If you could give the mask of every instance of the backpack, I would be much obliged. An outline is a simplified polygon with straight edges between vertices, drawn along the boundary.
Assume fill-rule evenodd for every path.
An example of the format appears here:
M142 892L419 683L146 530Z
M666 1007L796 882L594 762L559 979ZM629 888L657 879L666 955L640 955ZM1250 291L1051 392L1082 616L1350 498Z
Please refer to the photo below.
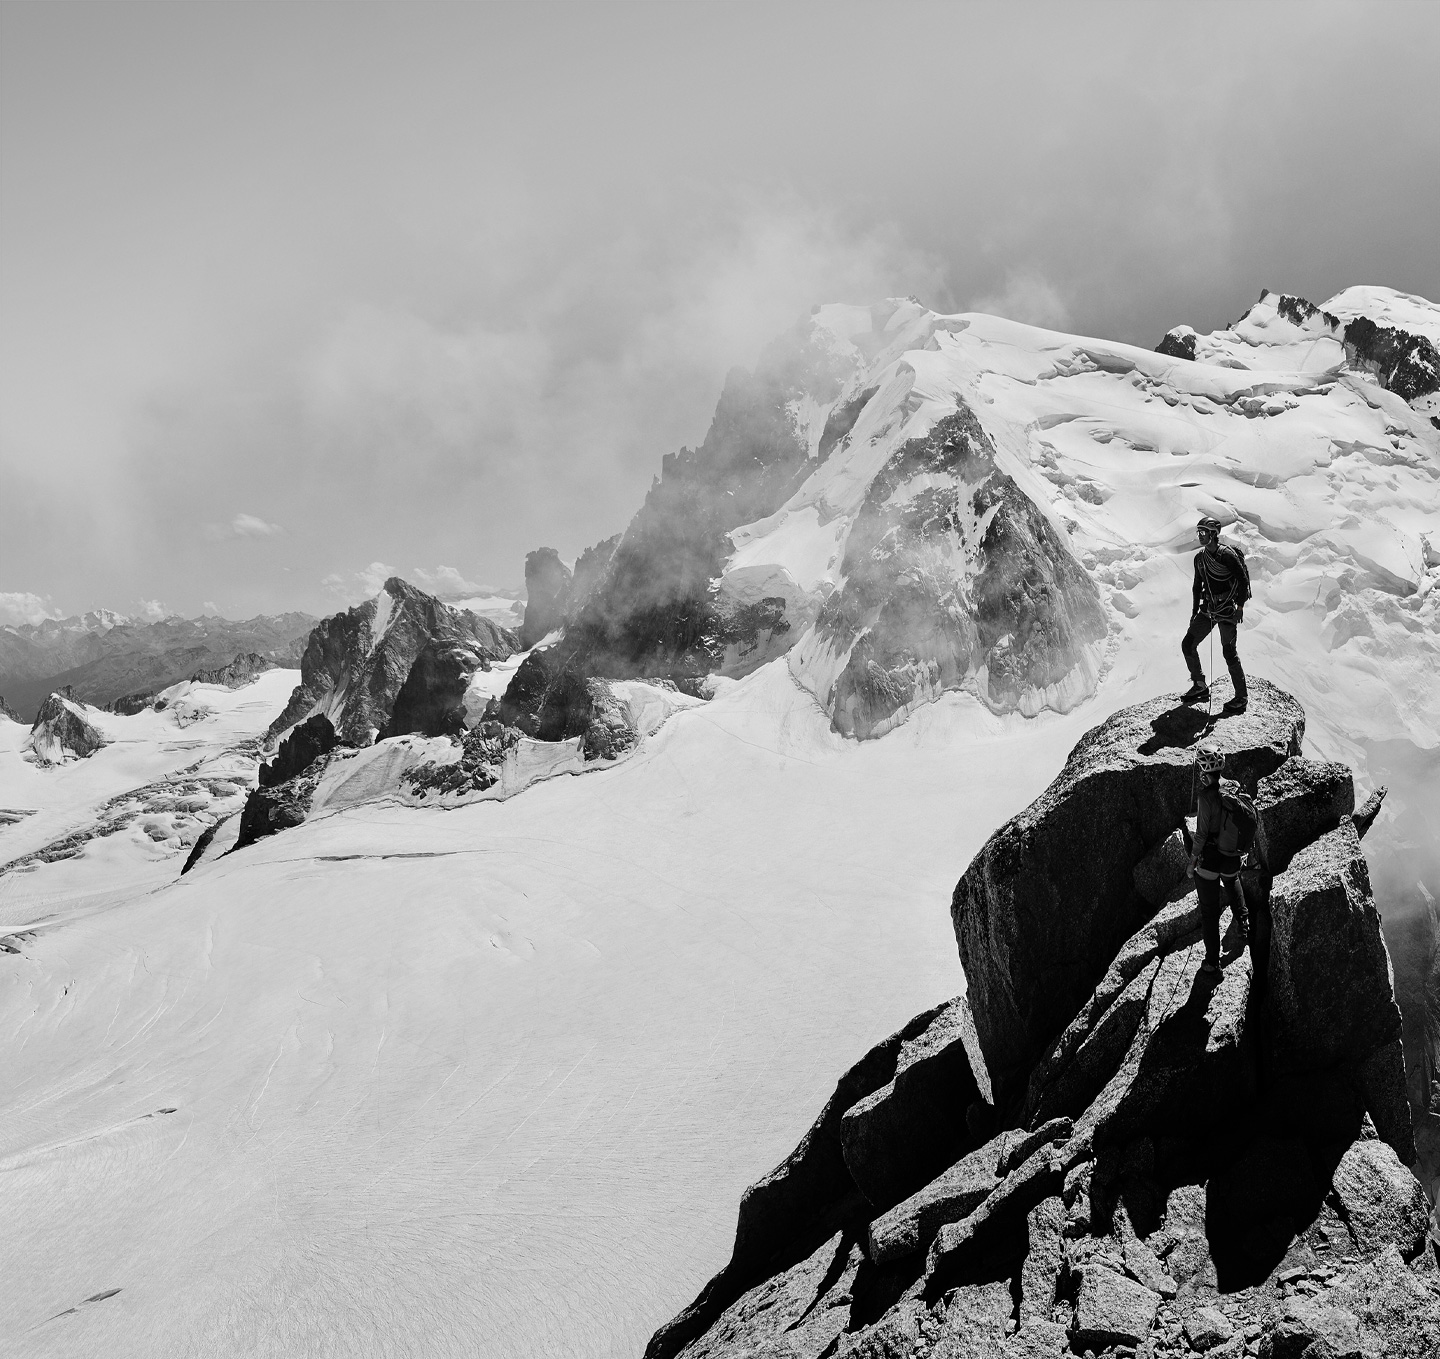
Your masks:
M1251 598L1252 594L1250 575L1243 551L1237 547L1230 545L1230 549L1236 559L1239 570L1239 581L1235 590L1235 601L1237 605L1243 608L1244 604Z
M1243 859L1254 845L1259 825L1259 817L1251 797L1238 788L1228 789L1222 786L1219 795L1223 811L1236 827L1237 835L1235 853Z

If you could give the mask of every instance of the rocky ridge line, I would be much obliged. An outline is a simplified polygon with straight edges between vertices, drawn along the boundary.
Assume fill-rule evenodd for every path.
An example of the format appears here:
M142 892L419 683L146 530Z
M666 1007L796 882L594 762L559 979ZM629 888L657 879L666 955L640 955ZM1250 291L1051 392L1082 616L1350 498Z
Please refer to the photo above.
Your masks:
M1254 930L1247 947L1230 920L1220 978L1202 977L1199 908L1185 876L1189 764L1205 728L1171 698L1121 711L1085 735L1050 788L988 841L956 889L955 924L970 993L919 1017L856 1063L796 1151L743 1196L732 1260L688 1308L654 1335L646 1359L767 1354L809 1359L1184 1355L1425 1355L1440 1329L1440 1278L1425 1192L1407 1166L1416 1159L1389 963L1360 842L1379 808L1379 793L1357 811L1349 770L1301 756L1304 714L1288 694L1261 682L1246 716L1215 724L1229 773L1256 798L1268 866L1246 873Z

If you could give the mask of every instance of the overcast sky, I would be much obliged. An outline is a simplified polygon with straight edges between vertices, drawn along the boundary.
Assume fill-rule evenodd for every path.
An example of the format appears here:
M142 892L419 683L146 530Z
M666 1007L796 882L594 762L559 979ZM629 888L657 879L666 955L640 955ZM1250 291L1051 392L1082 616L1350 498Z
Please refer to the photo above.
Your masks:
M913 294L939 310L979 309L1152 347L1171 324L1220 327L1268 287L1322 300L1352 283L1377 283L1440 298L1440 5L822 5L22 4L7 0L0 21L0 621L107 606L127 611L326 612L361 595L384 565L420 583L520 583L525 551L547 543L568 557L627 524L667 451L702 440L726 372L818 302Z

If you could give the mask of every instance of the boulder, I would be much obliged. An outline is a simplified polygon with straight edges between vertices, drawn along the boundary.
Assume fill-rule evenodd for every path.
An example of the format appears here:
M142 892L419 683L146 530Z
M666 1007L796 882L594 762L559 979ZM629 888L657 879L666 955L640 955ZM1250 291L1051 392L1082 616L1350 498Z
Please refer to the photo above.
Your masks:
M1205 714L1170 697L1122 710L1085 735L1050 788L991 837L954 889L951 912L981 1047L999 1107L1024 1088L1024 1076L1094 990L1122 945L1151 912L1131 880L1135 866L1179 825L1193 803L1193 751L1206 729ZM1293 698L1259 678L1251 686L1248 712L1216 723L1212 738L1227 754L1227 774L1251 787L1299 751L1305 716ZM1104 853L1077 853L1077 846L1099 842Z
M1183 1333L1191 1348L1202 1353L1213 1349L1231 1338L1235 1329L1229 1318L1216 1307L1201 1307L1188 1314L1183 1324Z
M555 548L543 547L527 554L525 568L526 608L519 636L521 649L531 649L547 635L563 624L571 588L572 574L560 559Z
M1354 1314L1346 1310L1308 1299L1292 1298L1266 1326L1258 1347L1260 1359L1360 1359L1363 1354L1358 1321Z
M1284 870L1297 851L1339 824L1340 819L1354 811L1354 786L1352 772L1342 764L1314 761L1295 755L1258 782L1254 802L1260 815L1268 866L1273 874Z
M1436 1337L1440 1335L1440 1285L1433 1271L1423 1277L1407 1267L1398 1248L1393 1243L1358 1268L1336 1280L1324 1293L1324 1304L1352 1316L1359 1323L1362 1346L1370 1354L1380 1355L1387 1359L1435 1359Z
M901 1044L894 1077L885 1086L857 1102L842 1116L840 1133L846 1164L854 1182L878 1212L886 1210L931 1181L962 1154L968 1142L964 1111L980 1094L967 1054L966 1037L974 1028L963 996L942 1007L922 1032Z
M1123 1244L1122 1253L1126 1271L1133 1279L1155 1292L1163 1299L1174 1298L1177 1293L1177 1285L1166 1271L1158 1256L1145 1241L1130 1239Z
M57 765L71 760L88 758L110 742L88 719L85 706L72 700L67 690L50 693L41 706L29 734L21 745L21 753L38 765Z
M1393 1244L1407 1261L1416 1257L1425 1246L1430 1208L1421 1184L1385 1141L1363 1139L1352 1143L1334 1170L1331 1182L1344 1216L1362 1254L1370 1256Z
M1028 1322L1050 1322L1057 1297L1057 1289L1064 1263L1063 1234L1067 1216L1063 1200L1056 1195L1045 1199L1027 1214L1028 1245L1020 1276L1019 1320L1023 1328Z
M945 1172L871 1222L868 1230L867 1255L875 1264L884 1264L925 1249L943 1224L967 1217L1001 1184L996 1168L1000 1139L995 1139L963 1157Z
M1081 1272L1072 1345L1077 1352L1117 1345L1137 1346L1149 1333L1161 1301L1157 1293L1103 1264L1087 1265Z
M990 1359L1002 1350L1014 1305L1007 1285L1001 1281L982 1284L961 1286L950 1293L940 1317L938 1331L930 1359Z
M930 1246L925 1269L928 1280L944 1279L973 1266L978 1259L986 1258L992 1262L1012 1256L1024 1257L1028 1213L1046 1199L1062 1193L1064 1174L1055 1149L1045 1145L1006 1177L970 1213L942 1225Z
M1368 868L1352 822L1348 820L1300 852L1274 884L1269 904L1273 928L1266 1000L1267 1038L1273 1071L1309 1071L1348 1063L1358 1065L1378 1049L1393 1043L1401 1034L1401 1014L1394 998L1390 961L1371 890ZM1413 1160L1413 1148L1400 1147L1403 1159Z

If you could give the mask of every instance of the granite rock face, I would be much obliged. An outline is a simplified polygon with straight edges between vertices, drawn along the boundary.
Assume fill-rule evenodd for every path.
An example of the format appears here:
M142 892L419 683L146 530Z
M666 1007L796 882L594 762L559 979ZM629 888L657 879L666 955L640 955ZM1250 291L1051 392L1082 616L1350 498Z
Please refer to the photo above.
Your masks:
M328 716L343 744L367 746L389 727L397 699L418 657L432 644L447 644L475 659L468 675L483 662L504 659L520 649L515 635L470 612L450 607L394 576L375 598L323 620L312 631L301 659L301 682L270 729L272 738L317 712ZM411 690L406 706L434 722L442 698ZM449 677L432 652L429 673L438 677L442 690Z
M50 694L41 706L29 735L22 744L22 755L40 765L58 765L71 760L87 758L109 742L87 717L84 705L72 700L67 690Z
M1222 973L1201 973L1199 906L1167 842L1184 841L1189 724L1167 701L1119 712L1079 742L1064 771L1027 812L996 833L965 877L984 865L990 903L1023 903L1025 927L1015 937L1060 936L1085 905L1119 900L1134 914L1132 931L1084 963L1100 972L1087 981L1046 963L1044 953L977 986L987 960L959 935L971 992L918 1018L867 1055L843 1079L823 1114L789 1159L744 1196L732 1264L652 1339L646 1358L1431 1354L1440 1331L1440 1243L1428 1239L1428 1202L1408 1163L1413 1156L1393 989L1344 767L1304 760L1297 754L1305 717L1287 695L1259 681L1247 723L1218 724L1234 777L1255 794L1266 841L1280 866L1245 873L1253 939L1226 917ZM1053 1013L1064 1017L1054 1033L1016 1020ZM1124 833L1085 832L1085 825L1121 823ZM949 1157L923 1184L920 1168Z
M296 726L283 739L271 761L261 764L257 772L257 786L249 795L242 810L235 849L244 848L260 839L303 823L309 811L314 791L324 767L325 758L339 743L337 733L327 716L317 713Z
M1030 1068L1085 1001L1125 941L1154 910L1135 887L1134 870L1149 852L1167 839L1193 806L1194 750L1206 729L1206 716L1171 696L1123 710L1087 734L1072 752L1062 772L1039 798L993 834L955 888L951 912L983 1054L1001 1107L1020 1087ZM1226 774L1250 788L1299 752L1305 715L1292 697L1257 678L1246 714L1218 721L1211 737L1227 755ZM1105 854L1076 852L1099 837Z
M563 623L572 583L572 572L563 564L555 548L543 547L527 554L525 565L525 584L527 597L524 618L519 636L522 649L529 649Z
M833 654L842 667L822 701L838 730L861 738L881 734L919 703L983 674L986 701L1000 710L1043 706L1037 695L1048 694L1048 705L1063 710L1092 692L1095 666L1086 648L1105 636L1106 622L1096 588L1037 505L997 465L994 444L964 402L923 436L904 443L874 478L846 543L843 586L830 596L819 615L814 645Z

